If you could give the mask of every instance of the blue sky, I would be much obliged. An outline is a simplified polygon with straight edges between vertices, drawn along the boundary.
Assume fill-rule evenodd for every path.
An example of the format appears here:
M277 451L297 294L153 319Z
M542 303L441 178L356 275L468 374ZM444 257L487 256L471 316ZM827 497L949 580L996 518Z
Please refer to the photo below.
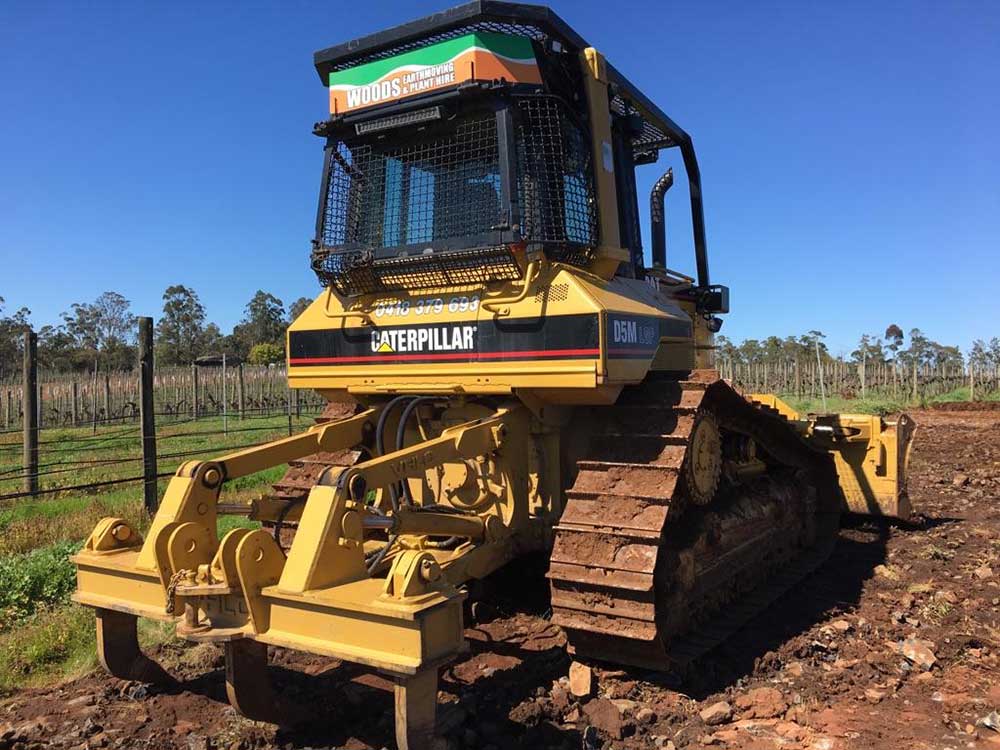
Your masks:
M848 351L861 332L879 332L889 323L921 328L934 339L967 347L972 339L1000 333L1000 2L887 2L883 3L561 2L553 7L694 137L703 175L712 281L731 286L733 309L722 332L735 339L823 330L834 352ZM6 1L0 8L0 290L10 308L29 306L36 326L57 321L60 311L112 288L129 297L137 314L159 314L163 288L181 282L198 290L211 319L228 331L255 290L262 287L287 302L319 292L308 266L322 145L309 131L326 114L327 95L311 64L312 51L449 6L444 2L55 3ZM690 267L691 247L683 179L667 196L670 265ZM676 153L642 170L641 203L663 165L683 171Z

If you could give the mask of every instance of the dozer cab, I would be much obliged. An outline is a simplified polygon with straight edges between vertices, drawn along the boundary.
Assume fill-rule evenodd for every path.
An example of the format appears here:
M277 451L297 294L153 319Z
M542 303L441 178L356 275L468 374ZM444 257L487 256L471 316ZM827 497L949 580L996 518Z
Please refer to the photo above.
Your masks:
M729 307L728 289L710 282L700 175L691 137L548 8L481 0L315 53L315 68L329 92L330 116L313 130L323 141L323 167L311 261L323 290L286 333L289 385L320 392L330 404L317 425L301 434L211 460L185 463L171 480L145 538L120 518L103 519L76 558L79 602L96 608L100 662L116 677L155 679L162 672L137 647L136 617L175 621L180 638L224 644L229 699L248 716L267 718L275 707L266 682L267 646L297 649L365 665L394 679L398 747L425 747L433 736L438 669L464 651L463 604L467 585L533 551L548 551L552 613L577 657L670 670L690 664L822 560L833 544L842 510L906 517L904 478L913 423L856 415L799 416L773 395L742 394L713 370L713 337ZM695 277L668 268L663 211L672 171L657 179L651 195L651 263L644 259L635 175L667 150L678 149L686 172L692 222ZM252 506L262 528L218 534L219 493L230 480L288 462L286 478Z

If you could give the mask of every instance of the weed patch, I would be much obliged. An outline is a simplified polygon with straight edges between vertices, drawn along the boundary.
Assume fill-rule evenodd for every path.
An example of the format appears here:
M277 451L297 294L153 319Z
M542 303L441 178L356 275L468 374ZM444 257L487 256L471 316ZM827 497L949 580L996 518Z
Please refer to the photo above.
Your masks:
M53 677L68 677L88 671L96 665L94 616L90 608L74 605L65 605L61 607L42 609L14 630L0 634L0 695L12 692L19 687L44 681Z
M0 558L0 633L42 608L66 602L76 585L75 570L68 557L80 547L76 542L64 542L28 552Z

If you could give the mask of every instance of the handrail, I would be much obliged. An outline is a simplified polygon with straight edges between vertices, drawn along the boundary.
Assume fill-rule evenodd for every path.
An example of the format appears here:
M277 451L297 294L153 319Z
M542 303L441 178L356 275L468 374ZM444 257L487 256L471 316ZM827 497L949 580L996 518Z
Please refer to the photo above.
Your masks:
M516 304L524 300L528 295L531 285L537 277L539 272L539 264L537 260L532 260L528 265L525 274L523 285L520 291L517 295L505 297L499 297L481 302L481 308L494 312L497 315L504 316L510 313L510 305Z
M328 287L326 299L323 310L327 318L334 319L345 319L355 317L360 318L364 324L372 324L371 314L367 312L358 310L346 310L338 312L331 312L329 308L332 300L333 292L332 287Z

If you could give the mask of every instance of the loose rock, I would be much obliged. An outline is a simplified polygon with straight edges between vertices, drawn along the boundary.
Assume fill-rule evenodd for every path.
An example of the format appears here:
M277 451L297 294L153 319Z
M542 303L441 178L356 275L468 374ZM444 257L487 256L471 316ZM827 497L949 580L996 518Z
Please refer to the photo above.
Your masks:
M584 709L584 713L592 726L604 732L613 739L620 739L624 736L625 722L621 711L613 701L605 698L597 698L588 702Z
M591 696L593 689L593 675L592 670L589 666L575 661L571 663L569 670L569 682L570 692L575 696L579 698L585 698Z
M656 714L652 709L645 707L638 710L635 715L635 720L641 724L651 724L655 722L657 718Z
M717 725L725 723L731 720L733 716L733 708L728 702L722 701L714 704L700 711L699 716L705 724L712 725Z
M982 726L990 729L996 732L1000 732L1000 714L995 710L976 721L977 726Z
M781 721L776 724L774 728L775 733L782 737L795 741L801 741L807 734L807 730L803 727L796 723L791 721Z
M936 664L937 659L934 653L935 644L929 641L913 638L909 638L899 643L899 651L908 661L925 670L929 670Z
M801 677L804 673L802 662L790 662L785 668L785 673L791 677Z
M747 694L739 697L736 701L737 706L745 716L745 718L757 718L768 719L780 716L787 710L788 706L780 691L771 687L762 687L752 690Z

